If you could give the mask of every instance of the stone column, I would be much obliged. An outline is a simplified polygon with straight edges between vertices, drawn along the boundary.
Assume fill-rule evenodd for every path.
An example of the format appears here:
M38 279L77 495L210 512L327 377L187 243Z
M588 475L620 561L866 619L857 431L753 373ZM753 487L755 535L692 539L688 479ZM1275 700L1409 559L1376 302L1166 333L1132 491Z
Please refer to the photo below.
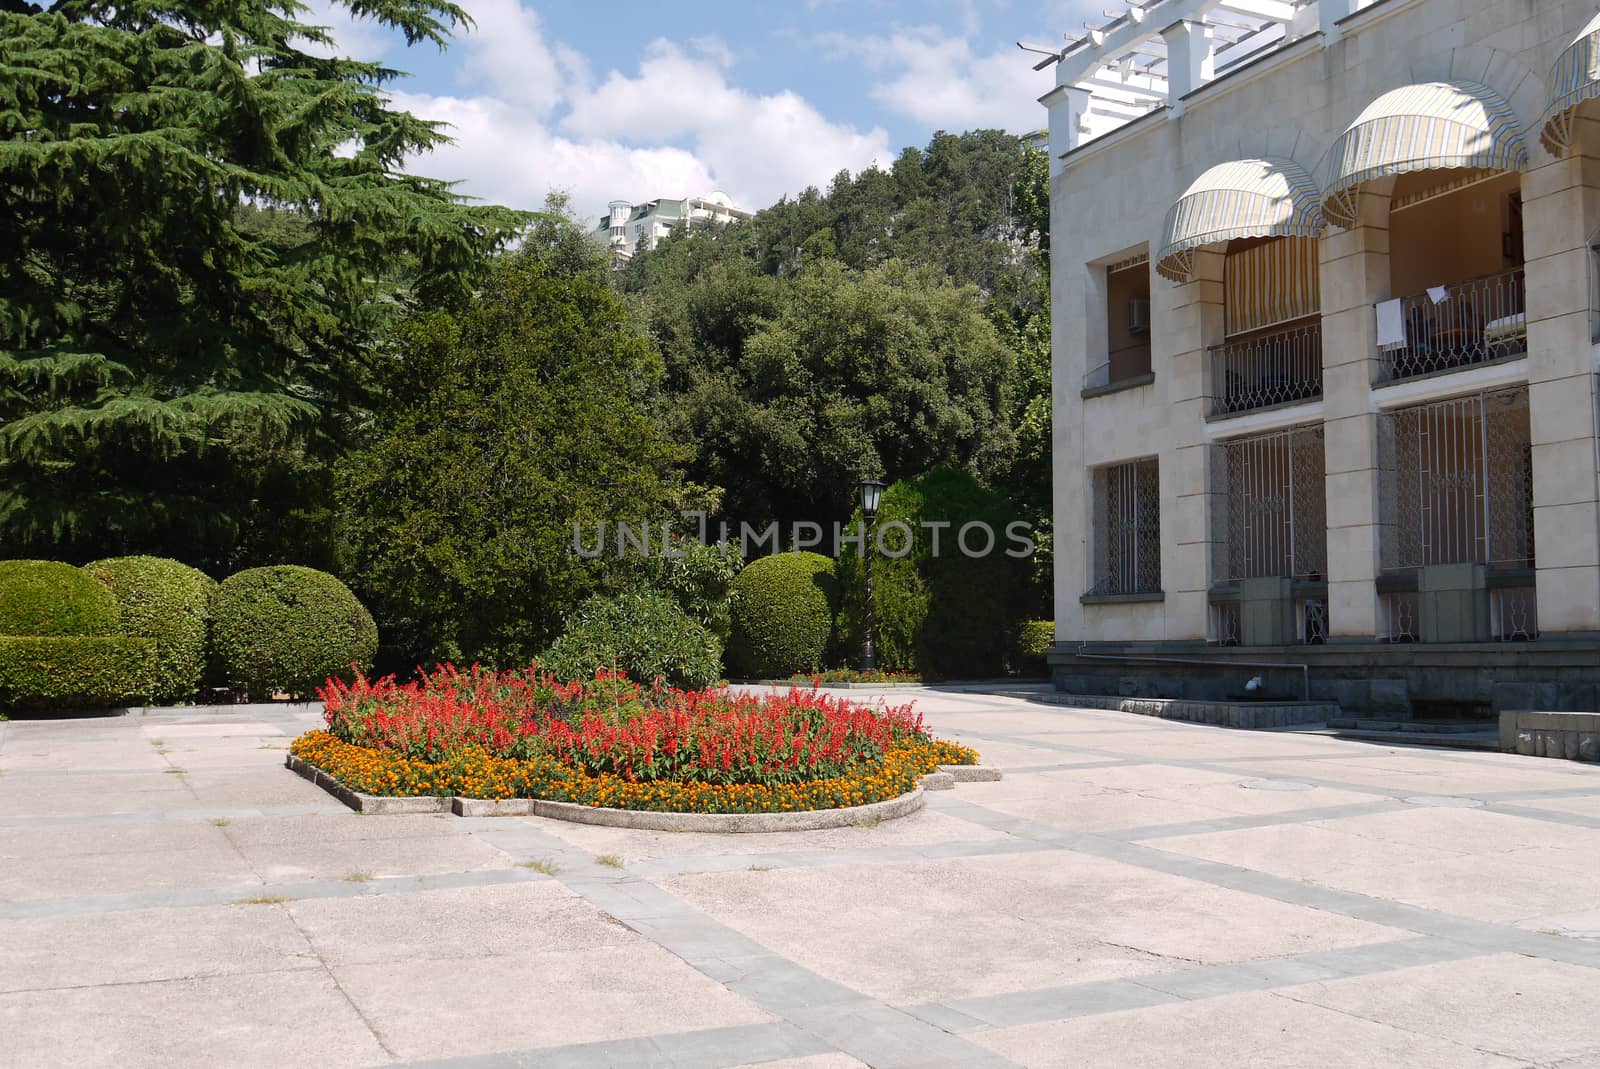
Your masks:
M1088 108L1090 97L1088 90L1068 85L1058 85L1040 98L1038 102L1046 108L1050 160L1048 167L1053 178L1063 167L1061 156L1079 145L1083 137L1081 126Z
M1379 572L1382 535L1380 528L1378 426L1368 399L1377 364L1375 303L1389 297L1389 246L1388 209L1392 180L1369 182L1359 195L1357 222L1353 229L1332 228L1320 244L1320 281L1323 341L1324 407L1330 638L1371 641L1378 629L1378 604L1374 580Z
M1567 158L1551 161L1545 154L1523 177L1523 194L1530 421L1532 449L1538 623L1541 633L1600 632L1600 479L1596 449L1597 419L1590 276L1594 268L1588 243L1600 230L1600 120L1580 118Z
M1196 20L1184 19L1162 29L1161 33L1166 45L1168 65L1168 104L1174 109L1180 109L1182 98L1212 80L1214 76L1214 52L1211 27Z
M1156 319L1167 324L1155 340L1154 358L1166 366L1157 370L1158 377L1166 375L1171 434L1168 449L1161 455L1162 509L1162 579L1165 592L1166 638L1186 640L1205 640L1209 623L1208 595L1219 521L1226 524L1226 500L1218 502L1211 469L1214 451L1204 434L1207 348L1222 342L1224 329L1223 257L1219 252L1195 252L1192 281L1177 287L1157 282L1169 302L1165 315ZM1170 361L1160 357L1170 351Z

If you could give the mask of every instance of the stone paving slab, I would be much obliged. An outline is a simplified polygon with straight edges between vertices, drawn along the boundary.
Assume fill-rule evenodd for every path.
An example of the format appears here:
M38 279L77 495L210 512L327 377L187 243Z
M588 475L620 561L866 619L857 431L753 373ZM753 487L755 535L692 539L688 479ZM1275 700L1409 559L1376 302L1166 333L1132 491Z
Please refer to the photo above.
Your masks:
M361 816L272 762L318 715L277 706L0 724L0 1065L28 1066L376 1066L844 1069L994 1066L1600 1066L1596 992L1600 990L1600 769L1513 755L1459 754L1300 735L1243 732L932 689L915 697L936 732L975 746L1005 777L932 794L920 813L874 826L743 836L588 827L533 817Z

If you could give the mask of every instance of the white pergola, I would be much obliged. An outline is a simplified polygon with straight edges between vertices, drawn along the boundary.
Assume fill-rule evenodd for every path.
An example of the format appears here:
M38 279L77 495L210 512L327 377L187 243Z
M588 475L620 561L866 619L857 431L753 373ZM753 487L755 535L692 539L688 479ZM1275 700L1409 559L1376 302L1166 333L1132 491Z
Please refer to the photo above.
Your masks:
M1018 43L1024 49L1044 56L1035 69L1055 65L1057 86L1040 101L1051 109L1051 145L1056 156L1161 107L1181 110L1182 98L1206 84L1310 33L1337 34L1337 21L1374 0L1123 0L1124 10L1103 12L1104 21L1085 21L1083 31L1066 34L1066 45L1058 49Z

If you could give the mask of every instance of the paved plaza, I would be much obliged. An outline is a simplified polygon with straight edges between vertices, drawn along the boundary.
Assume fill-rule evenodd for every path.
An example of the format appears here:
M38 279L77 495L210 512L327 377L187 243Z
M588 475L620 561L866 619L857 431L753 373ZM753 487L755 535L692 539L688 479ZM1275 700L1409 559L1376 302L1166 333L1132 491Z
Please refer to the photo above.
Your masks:
M1006 778L929 794L927 809L901 821L829 831L737 836L619 830L524 818L357 815L282 766L287 742L319 719L303 707L0 724L0 1065L24 1067L342 1066L812 1068L1025 1066L1600 1067L1600 768L1537 758L1384 746L1303 734L1236 731L982 694L925 692L915 697L937 733L975 745Z

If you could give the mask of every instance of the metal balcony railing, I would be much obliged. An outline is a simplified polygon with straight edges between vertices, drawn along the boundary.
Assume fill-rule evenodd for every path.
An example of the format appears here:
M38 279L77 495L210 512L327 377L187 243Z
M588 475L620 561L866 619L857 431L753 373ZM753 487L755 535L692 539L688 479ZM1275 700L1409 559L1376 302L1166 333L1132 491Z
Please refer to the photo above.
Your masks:
M1437 288L1431 292L1399 299L1405 342L1382 348L1378 384L1472 366L1526 352L1525 271L1519 269Z
M1208 417L1220 417L1276 405L1312 400L1322 397L1322 342L1320 322L1313 322L1212 347L1209 351L1210 369Z

